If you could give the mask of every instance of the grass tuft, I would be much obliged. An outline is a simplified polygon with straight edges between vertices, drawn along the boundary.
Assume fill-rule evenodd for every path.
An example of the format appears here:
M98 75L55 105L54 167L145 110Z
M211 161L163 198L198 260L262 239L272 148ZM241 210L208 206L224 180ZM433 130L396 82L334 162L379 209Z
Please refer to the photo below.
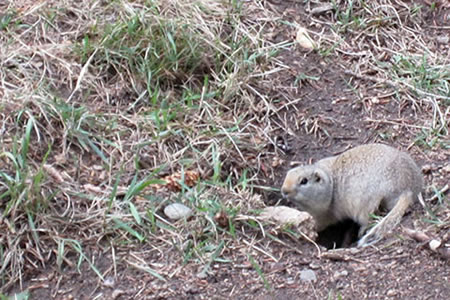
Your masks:
M2 100L0 107L2 119L0 184L1 238L1 292L24 280L24 275L29 270L56 262L60 270L75 267L81 272L83 262L103 280L105 270L100 270L85 247L95 242L119 249L126 249L136 243L158 247L173 243L182 251L185 262L202 261L205 273L215 260L227 261L220 256L228 241L219 241L218 234L227 234L230 242L236 235L234 218L244 206L224 204L222 200L235 190L245 191L255 182L261 169L256 159L267 144L268 130L252 126L252 121L261 112L258 104L261 100L269 107L270 102L257 87L257 78L263 78L274 62L270 60L281 47L263 39L262 34L267 21L242 20L251 11L264 15L270 13L255 5L246 5L238 1L148 1L80 2L68 7L64 1L30 3L25 0L10 4L0 19L0 73ZM166 219L161 209L171 201L183 202L197 212L191 231L192 239L186 247L182 241L183 229ZM158 269L141 264L138 256L129 265L151 274L162 281L165 277ZM218 228L213 218L221 211L228 216L229 228ZM165 179L176 173L182 174L180 178L168 184ZM210 195L217 188L221 188L222 198ZM269 126L271 120L265 116L260 122ZM276 108L268 108L263 114L267 115ZM33 266L26 267L26 261L34 261Z

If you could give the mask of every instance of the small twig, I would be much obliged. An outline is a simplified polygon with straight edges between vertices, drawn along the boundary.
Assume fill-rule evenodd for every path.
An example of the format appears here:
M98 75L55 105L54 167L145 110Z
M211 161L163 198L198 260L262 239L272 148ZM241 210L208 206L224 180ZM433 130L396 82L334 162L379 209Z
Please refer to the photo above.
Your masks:
M433 201L437 199L438 197L440 196L437 196L442 194L442 195L448 191L449 187L449 185L447 184L432 197L428 200L431 201Z
M361 263L367 263L367 262L350 256L345 253L347 251L345 250L331 250L329 251L321 253L323 254L319 257L322 258L322 257L325 258L332 260L339 261L353 261Z
M274 256L267 252L255 245L249 242L244 239L243 238L243 242L247 245L251 247L265 255L271 258L273 261L278 262L279 260L274 257Z
M423 232L414 230L409 228L404 228L404 231L406 235L415 240L422 243L423 243L428 246L426 248L433 252L438 254L441 257L445 259L450 259L450 248L442 246L445 244L443 242L437 239L433 239Z
M306 240L311 243L315 246L318 252L318 257L321 257L322 254L319 246L315 241L310 238L305 234L301 231L299 231L300 235Z
M88 59L84 66L82 68L78 77L78 79L76 85L74 89L66 101L68 104L76 92L80 89L82 80L84 79L85 74L86 74L91 63L91 62L95 56L99 49L97 47Z
M376 77L367 75L359 74L349 70L345 70L344 73L358 78L370 81L373 81L378 83L387 84L395 88L400 88L402 84L403 85L410 89L415 91L422 95L432 97L438 99L450 100L450 97L435 94L424 91L417 88L408 83L400 81L396 82L388 79L383 79Z
M382 123L396 125L408 127L420 129L430 129L430 128L423 126L408 124L398 122L387 120L377 120L369 118L367 118L363 121L367 122L378 123Z

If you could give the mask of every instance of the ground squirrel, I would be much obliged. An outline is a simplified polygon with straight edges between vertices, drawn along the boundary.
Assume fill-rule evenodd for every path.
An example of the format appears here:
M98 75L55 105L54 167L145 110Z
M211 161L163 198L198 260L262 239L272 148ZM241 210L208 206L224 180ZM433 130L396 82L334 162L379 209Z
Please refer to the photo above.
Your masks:
M312 165L300 166L290 170L287 174L281 190L283 195L301 210L307 211L315 219L318 232L345 219L351 219L360 225L358 246L365 246L376 242L398 223L408 207L418 196L422 189L423 181L420 169L409 155L394 148L381 144L369 144L358 146L339 155L323 159ZM390 212L375 226L363 235L369 223L370 214L374 213L381 208L385 209Z

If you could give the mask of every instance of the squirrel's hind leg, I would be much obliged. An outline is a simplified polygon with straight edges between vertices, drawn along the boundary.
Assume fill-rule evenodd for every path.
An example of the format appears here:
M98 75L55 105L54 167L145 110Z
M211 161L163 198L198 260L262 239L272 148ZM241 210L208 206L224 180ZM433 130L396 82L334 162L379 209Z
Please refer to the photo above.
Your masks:
M397 202L390 212L377 224L366 233L363 237L359 239L358 244L357 242L358 247L365 247L371 245L375 243L385 236L387 232L391 231L400 221L405 212L409 206L413 201L413 195L411 191L407 191L402 193L399 197Z

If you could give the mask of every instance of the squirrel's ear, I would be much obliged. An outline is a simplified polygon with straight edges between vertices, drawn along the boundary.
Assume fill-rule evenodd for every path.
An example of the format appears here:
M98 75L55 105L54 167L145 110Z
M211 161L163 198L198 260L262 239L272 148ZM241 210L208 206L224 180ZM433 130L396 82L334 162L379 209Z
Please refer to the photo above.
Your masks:
M314 175L313 178L315 182L320 182L322 179L321 173L319 171L315 171L313 175Z

